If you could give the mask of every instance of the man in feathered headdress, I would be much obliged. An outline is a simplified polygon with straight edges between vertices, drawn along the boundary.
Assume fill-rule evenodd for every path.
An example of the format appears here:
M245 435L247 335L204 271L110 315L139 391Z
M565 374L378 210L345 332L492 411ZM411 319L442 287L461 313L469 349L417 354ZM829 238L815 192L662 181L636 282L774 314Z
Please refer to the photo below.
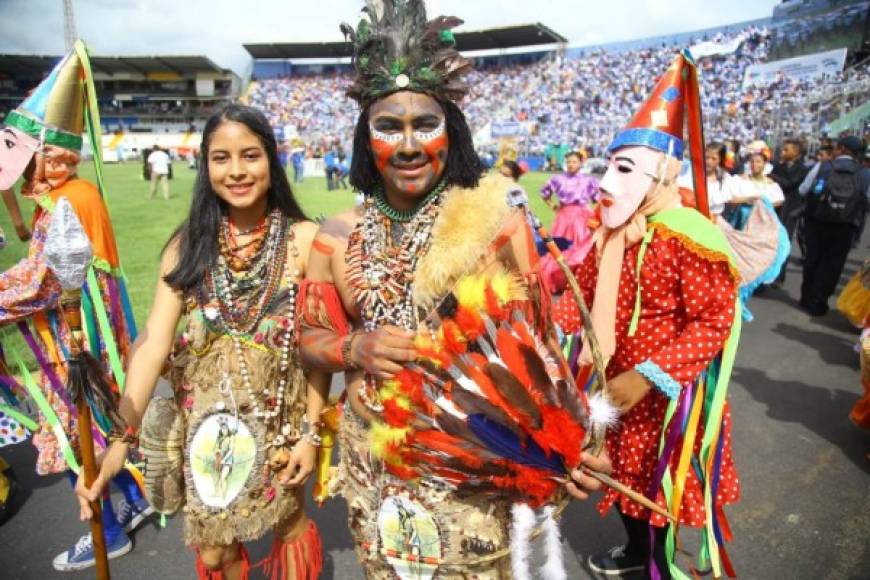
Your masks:
M59 309L61 286L45 260L45 245L52 212L60 197L69 200L93 247L94 259L87 282L83 309L89 351L106 362L107 375L122 389L124 377L122 362L131 344L135 330L109 214L102 197L99 121L88 54L80 40L21 105L7 115L1 128L4 144L0 149L0 190L8 190L23 175L22 196L37 203L28 256L0 275L0 326L14 333L16 326L42 370L38 386L16 352L14 372L23 375L26 388L40 410L40 424L32 439L38 451L37 472L41 474L70 473L77 468L76 411L64 387L67 357L70 353L71 333ZM126 496L117 517L107 494L103 502L103 520L110 559L129 552L133 544L124 532L138 525L152 510L143 497L133 477L126 470L114 481ZM62 571L83 569L94 565L93 541L89 533L53 560L54 568ZM76 176L85 132L89 137L97 169L99 187Z
M661 78L650 97L625 129L611 142L609 167L600 185L601 226L595 235L595 249L575 272L588 301L592 301L592 320L607 366L611 400L623 410L620 427L608 434L607 446L614 464L614 477L668 509L681 525L704 528L702 559L710 558L715 575L732 570L721 543L730 536L721 506L738 500L739 485L731 454L730 413L725 396L741 324L737 292L739 280L729 246L720 230L702 212L706 213L706 187L696 68L689 55L679 55ZM588 559L591 569L609 576L643 570L655 578L685 577L674 564L674 525L609 489L598 507L603 514L616 504L628 534L628 544ZM698 210L682 207L676 183L684 144L683 131L687 113ZM555 319L567 333L581 328L575 302L564 298L556 305ZM591 350L585 344L580 363L592 364ZM649 524L656 538L651 550Z
M522 213L506 203L513 182L500 175L487 175L474 149L469 128L456 102L468 89L459 76L472 65L456 51L452 29L462 21L448 16L427 21L423 0L390 0L364 8L368 16L356 29L341 25L353 44L356 78L348 93L362 106L355 133L350 182L365 195L363 206L325 221L313 246L307 280L299 292L302 309L302 356L307 365L346 374L347 398L339 434L341 449L338 484L349 505L351 530L360 560L370 578L448 577L502 578L510 575L508 536L510 500L474 493L460 497L423 476L413 486L407 480L415 470L378 459L399 443L388 438L395 431L369 429L372 423L402 419L402 410L381 400L378 386L400 374L404 365L418 359L413 337L425 317L448 295L461 276L484 269L507 272L535 324L546 335L552 331L547 315L548 296L534 271L535 245ZM410 553L401 531L415 529L414 547ZM607 471L607 459L590 458L586 463ZM597 487L584 479L579 486Z

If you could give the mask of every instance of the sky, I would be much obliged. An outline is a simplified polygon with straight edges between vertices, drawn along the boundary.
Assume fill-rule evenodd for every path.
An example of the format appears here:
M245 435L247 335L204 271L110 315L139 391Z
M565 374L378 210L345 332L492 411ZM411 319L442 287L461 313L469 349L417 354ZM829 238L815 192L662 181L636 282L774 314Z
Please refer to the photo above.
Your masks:
M73 0L77 34L87 42L93 55L206 55L218 64L243 75L250 59L242 44L264 42L318 42L343 40L338 28L342 20L356 26L364 0ZM440 14L455 15L466 21L459 31L540 22L568 38L569 42L590 45L701 29L769 16L778 0L730 0L726 2L698 0L428 0L426 9L430 18ZM0 53L59 55L64 51L63 0L0 0Z

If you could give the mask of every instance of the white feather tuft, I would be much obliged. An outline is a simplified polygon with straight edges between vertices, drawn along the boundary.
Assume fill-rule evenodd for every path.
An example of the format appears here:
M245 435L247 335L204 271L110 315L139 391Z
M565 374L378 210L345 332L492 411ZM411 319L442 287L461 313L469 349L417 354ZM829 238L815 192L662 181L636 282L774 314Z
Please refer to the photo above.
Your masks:
M542 577L548 580L567 580L567 575L564 564L560 529L554 517L554 506L548 505L543 510L543 520L542 525L544 534L545 550L545 562L541 571Z
M603 430L610 429L617 425L620 412L617 407L612 404L608 396L602 392L598 392L588 398L589 416L592 427Z
M510 542L512 571L514 580L532 580L529 564L530 549L530 535L535 525L536 518L533 510L526 503L515 503L512 507L512 525Z

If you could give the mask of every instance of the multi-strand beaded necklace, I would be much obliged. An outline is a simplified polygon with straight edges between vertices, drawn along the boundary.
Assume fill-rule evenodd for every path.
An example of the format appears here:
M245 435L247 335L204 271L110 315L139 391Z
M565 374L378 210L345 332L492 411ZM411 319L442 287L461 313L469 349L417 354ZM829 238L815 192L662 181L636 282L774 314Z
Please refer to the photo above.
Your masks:
M269 420L282 416L287 388L290 351L294 343L295 316L297 287L286 269L288 246L294 259L298 254L294 241L295 235L285 215L277 209L268 215L266 231L261 237L245 244L234 245L239 232L233 236L228 218L222 220L219 238L220 251L214 268L207 272L199 303L207 306L205 316L216 330L231 337L238 363L243 387L248 395L254 417ZM280 380L274 395L265 399L265 408L260 408L258 393L251 384L249 368L242 352L241 340L255 332L279 295L283 282L286 282L286 308L282 307L283 315L289 319L283 335L279 371ZM282 445L290 429L285 425L271 442L275 446ZM264 228L255 228L248 233L253 233Z
M418 262L427 252L431 242L432 230L439 211L446 183L442 181L413 211L400 212L388 205L381 190L369 195L365 203L363 218L350 235L346 257L347 277L355 301L360 307L363 328L369 332L387 323L410 330L417 328L420 316L413 299L413 281ZM384 409L380 402L374 377L367 374L358 394L360 401L373 412L380 412Z
M399 212L389 207L379 191L368 197L365 203L363 218L350 236L346 260L347 266L347 277L355 301L360 307L364 330L371 331L384 324L391 324L410 330L416 328L418 316L413 301L412 285L418 261L427 251L430 245L432 228L438 214L445 185L443 181L411 212Z

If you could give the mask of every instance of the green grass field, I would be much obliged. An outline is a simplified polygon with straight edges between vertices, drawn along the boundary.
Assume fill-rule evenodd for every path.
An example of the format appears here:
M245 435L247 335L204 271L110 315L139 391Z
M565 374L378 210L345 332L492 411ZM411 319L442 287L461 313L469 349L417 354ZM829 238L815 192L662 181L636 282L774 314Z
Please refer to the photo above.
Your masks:
M175 178L171 182L172 198L167 201L160 198L147 200L148 185L141 177L141 165L137 163L106 165L105 172L109 208L112 218L137 322L140 326L144 323L150 308L158 270L160 251L173 230L181 223L187 214L195 173L179 162L174 167ZM354 196L350 190L327 191L324 177L312 177L294 186L294 191L307 214L313 218L323 215L327 217L353 206ZM0 269L6 269L27 254L27 244L19 242L6 212L0 210L0 223L7 235L8 245L0 254ZM521 178L521 184L530 194L533 208L547 224L552 220L552 212L536 194L549 175L542 173L531 173ZM86 162L80 168L80 177L93 180L93 166ZM20 199L22 213L26 216L32 212L32 203Z

